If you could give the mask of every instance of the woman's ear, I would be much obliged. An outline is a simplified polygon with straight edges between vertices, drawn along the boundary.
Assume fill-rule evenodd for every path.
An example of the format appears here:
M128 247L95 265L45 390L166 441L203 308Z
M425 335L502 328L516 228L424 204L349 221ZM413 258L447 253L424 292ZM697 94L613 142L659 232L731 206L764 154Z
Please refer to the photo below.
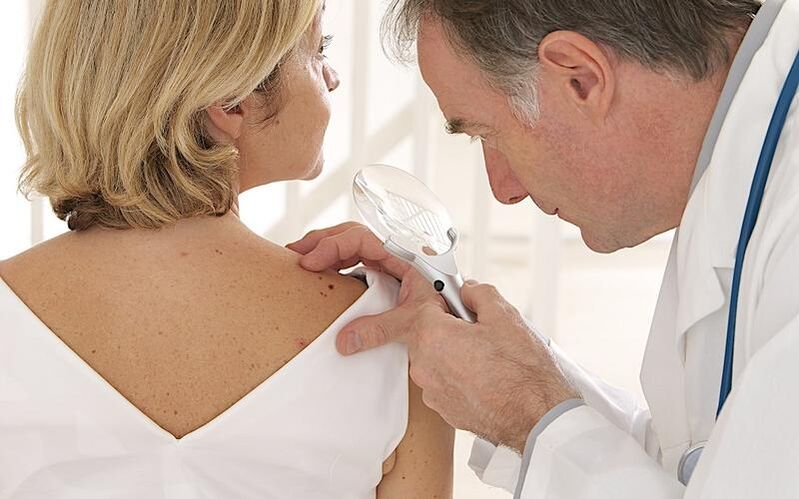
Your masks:
M539 61L543 69L555 79L557 88L561 96L572 102L583 113L595 122L601 122L609 111L615 89L615 77L613 65L601 47L589 39L575 32L567 31L557 31L549 34L539 44Z
M236 141L240 136L243 130L244 124L244 118L241 106L237 105L231 108L223 106L222 104L216 104L206 109L208 131L212 138L218 143L231 143Z

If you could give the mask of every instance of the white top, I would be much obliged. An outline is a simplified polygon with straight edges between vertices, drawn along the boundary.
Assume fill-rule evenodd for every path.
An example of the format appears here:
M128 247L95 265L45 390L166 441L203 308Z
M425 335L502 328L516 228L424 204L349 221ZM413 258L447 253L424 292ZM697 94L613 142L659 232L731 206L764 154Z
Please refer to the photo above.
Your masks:
M403 346L391 345L345 359L335 351L336 333L357 316L384 312L396 304L399 285L387 276L367 271L368 290L312 343L286 365L213 420L178 440L160 427L129 402L47 328L0 279L0 465L0 498L29 499L255 498L373 498L382 476L382 462L393 452L406 431L408 407L407 352Z

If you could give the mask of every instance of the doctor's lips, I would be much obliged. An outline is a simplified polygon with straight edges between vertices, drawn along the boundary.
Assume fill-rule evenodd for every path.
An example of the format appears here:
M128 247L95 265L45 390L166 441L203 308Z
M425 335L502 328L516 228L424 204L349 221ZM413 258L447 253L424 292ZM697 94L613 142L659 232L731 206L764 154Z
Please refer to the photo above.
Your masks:
M551 216L555 216L559 214L559 208L555 207L556 208L548 209L546 208L531 195L529 197L538 208L546 214Z

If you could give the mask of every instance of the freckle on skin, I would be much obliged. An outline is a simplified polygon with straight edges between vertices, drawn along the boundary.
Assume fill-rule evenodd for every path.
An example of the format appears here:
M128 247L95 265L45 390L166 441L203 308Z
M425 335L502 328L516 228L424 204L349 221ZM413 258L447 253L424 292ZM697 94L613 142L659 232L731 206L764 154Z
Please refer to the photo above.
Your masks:
M300 338L301 339L297 339L295 343L297 347L302 348L306 347L308 344L307 340Z
M223 255L223 252L218 249L214 249L215 253L219 255Z
M95 354L96 352L96 350L94 349L90 351L92 352L90 353Z
M335 287L333 284L329 284L328 287L328 289L332 290L336 288Z
M179 412L175 410L173 411L174 415L177 415L178 413Z
M181 251L180 254L181 257L185 257L189 255L189 253L184 251Z

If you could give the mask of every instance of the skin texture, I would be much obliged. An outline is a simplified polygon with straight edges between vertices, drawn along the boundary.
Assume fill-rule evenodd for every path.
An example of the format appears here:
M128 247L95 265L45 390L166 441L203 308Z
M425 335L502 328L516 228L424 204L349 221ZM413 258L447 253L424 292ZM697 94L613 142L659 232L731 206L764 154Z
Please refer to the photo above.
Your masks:
M438 20L429 17L422 20L416 45L421 73L435 95L451 130L482 139L488 179L496 199L505 204L518 203L529 197L546 213L555 214L579 227L586 244L595 251L608 252L638 244L679 224L686 204L695 163L728 69L724 68L704 81L693 81L653 71L632 61L618 59L612 52L577 33L564 31L549 33L538 47L541 113L534 125L517 120L505 95L490 86L478 68L448 38ZM344 328L336 341L341 353L351 354L396 340L409 344L412 378L423 390L423 401L454 427L465 429L521 452L530 429L552 408L564 400L581 397L563 375L546 345L539 341L512 306L491 286L470 282L461 290L464 303L478 315L474 325L450 317L442 301L413 269L387 253L378 239L361 225L351 223L312 232L289 247L305 255L300 262L308 270L342 269L360 261L394 275L403 281L400 307L379 316L360 318ZM731 53L735 53L741 35L730 36Z
M108 230L96 227L54 238L0 264L0 276L56 335L154 423L179 438L208 423L276 372L315 339L366 290L362 282L330 272L315 274L300 267L298 254L267 241L243 226L236 206L224 216L190 218L159 230ZM316 178L323 166L322 142L331 112L326 95L339 86L338 76L321 53L321 13L296 52L283 66L282 106L273 120L265 122L268 110L262 95L253 94L231 110L220 104L207 109L207 126L215 141L234 143L240 153L238 192L280 180ZM421 402L421 389L410 386L408 434L384 465L386 477L377 497L432 497L451 498L453 429Z

